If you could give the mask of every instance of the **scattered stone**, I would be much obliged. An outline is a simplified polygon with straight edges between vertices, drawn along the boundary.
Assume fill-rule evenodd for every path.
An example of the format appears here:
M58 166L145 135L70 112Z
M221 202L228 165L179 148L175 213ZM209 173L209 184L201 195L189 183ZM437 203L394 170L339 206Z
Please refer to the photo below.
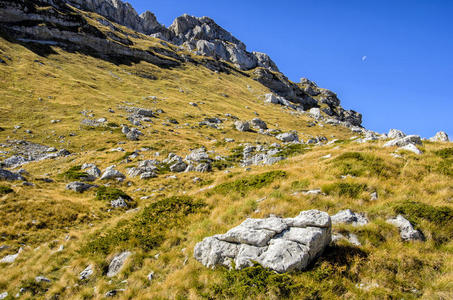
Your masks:
M299 141L299 137L298 137L297 133L293 132L289 132L287 133L283 133L276 136L277 139L283 142L297 142Z
M106 293L105 296L106 297L115 297L118 293L123 292L126 290L124 289L114 289L116 290L111 290Z
M4 293L0 293L0 300L6 299L8 296L9 295L8 292L2 292Z
M420 136L414 135L410 135L402 138L398 138L390 141L384 144L384 147L391 147L396 146L401 147L405 146L409 144L417 144L421 145L422 143Z
M448 142L450 141L448 136L446 132L440 131L438 132L437 132L435 136L429 139L430 141L437 142Z
M147 276L147 279L150 281L152 281L154 277L154 272L150 272Z
M376 192L374 192L370 194L370 201L376 201L378 198L378 193Z
M189 102L189 105L196 107L198 107L198 104L193 102Z
M109 266L107 274L107 277L113 277L117 275L120 271L124 264L127 259L132 253L128 251L125 251L115 256L110 263Z
M335 224L351 224L354 226L360 226L368 224L368 220L364 214L356 213L352 212L349 208L345 210L341 211L331 217L332 223Z
M93 266L91 265L90 265L79 274L79 279L82 280L86 280L90 278L94 272L93 270Z
M20 174L14 173L10 171L3 169L0 168L0 180L13 181L21 180L25 180Z
M319 188L317 189L309 190L301 192L305 195L318 195L322 194L321 188L320 190Z
M255 118L251 120L251 123L253 127L260 129L267 130L268 128L266 123L260 119L259 118Z
M100 179L102 180L117 179L124 179L125 177L122 173L115 169L115 167L117 166L113 165L105 169L104 173L103 174Z
M206 238L195 246L194 257L207 267L214 267L218 265L224 265L231 268L234 261L237 270L250 266L255 262L280 273L305 269L310 262L320 255L331 240L331 222L328 214L315 210L301 212L296 218L283 219L276 217L270 217L266 219L247 219L243 223L224 234Z
M399 228L401 238L405 241L419 240L423 241L425 239L424 238L423 234L419 231L414 229L414 228L410 222L405 218L401 215L399 215L395 218L387 220L387 223L391 224Z
M417 148L414 144L408 144L396 150L399 151L407 151L412 152L418 155L424 154L423 153L423 152Z
M49 283L51 282L51 280L43 276L37 276L36 278L35 276L35 281L38 283L44 282Z
M70 182L66 187L67 190L71 190L80 193L82 193L94 187L98 187L95 185L93 185L81 182Z
M250 123L246 121L236 121L235 123L235 127L238 131L245 132L250 131Z
M173 172L184 172L188 166L185 162L181 161L179 161L170 166L170 171Z
M116 208L127 208L128 206L126 200L121 197L119 197L119 198L115 200L111 200L111 207Z
M387 135L388 138L393 139L400 139L406 137L406 133L405 135L402 131L395 129L390 129L389 133Z
M86 173L93 177L98 178L101 176L101 171L97 167L95 164L86 163L82 165L81 170L82 170Z

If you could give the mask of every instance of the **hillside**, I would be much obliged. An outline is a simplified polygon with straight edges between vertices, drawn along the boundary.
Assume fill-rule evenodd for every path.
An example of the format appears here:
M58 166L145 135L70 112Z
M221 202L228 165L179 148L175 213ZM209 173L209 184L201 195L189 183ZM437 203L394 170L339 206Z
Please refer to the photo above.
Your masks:
M355 299L449 299L453 297L453 147L451 143L424 140L395 131L385 135L362 128L360 113L342 108L336 94L306 79L297 84L287 79L267 55L247 52L243 44L209 18L179 17L170 28L161 27L153 15L135 16L133 9L118 1L90 1L94 6L81 8L80 1L2 1L0 8L0 299L100 299L111 296L121 299L216 299L221 298L267 299L271 298L312 299L350 298ZM194 246L205 238L226 232L248 218L295 217L303 210L321 210L333 216L346 208L363 215L367 222L333 222L331 243L305 270L277 273L257 265L239 270L224 267L208 268L194 258ZM402 239L399 229L386 220L403 215L419 233L420 240L410 241ZM120 253L129 254L114 276L110 276L111 262ZM207 36L195 34L208 25ZM113 15L107 3L118 3ZM440 134L437 140L449 140ZM117 19L115 13L128 18Z

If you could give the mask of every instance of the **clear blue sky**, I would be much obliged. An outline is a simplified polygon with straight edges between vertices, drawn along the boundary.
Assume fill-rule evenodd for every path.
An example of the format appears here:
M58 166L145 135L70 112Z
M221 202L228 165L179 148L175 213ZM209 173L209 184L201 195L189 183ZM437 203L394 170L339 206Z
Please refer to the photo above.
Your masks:
M208 16L245 43L250 51L261 51L269 54L283 73L297 83L302 76L314 81L321 87L337 92L344 108L356 110L364 114L364 127L384 133L391 128L397 128L409 133L429 137L439 130L445 130L453 139L453 0L385 0L365 1L341 0L291 0L287 1L257 0L236 0L222 1L194 0L190 1L174 0L157 1L129 0L139 13L149 10L155 13L159 21L167 26L171 24L174 18L185 13L197 16Z

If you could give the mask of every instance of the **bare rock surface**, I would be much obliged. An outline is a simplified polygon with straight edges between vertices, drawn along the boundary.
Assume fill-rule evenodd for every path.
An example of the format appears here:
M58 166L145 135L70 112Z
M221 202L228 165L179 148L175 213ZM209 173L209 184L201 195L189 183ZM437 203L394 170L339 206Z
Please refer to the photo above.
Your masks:
M317 258L331 241L331 220L327 213L316 210L302 211L296 218L287 218L271 217L264 219L248 219L224 234L208 237L196 245L194 251L194 257L206 267L213 267L220 265L231 267L235 265L238 270L251 265L256 262L265 267L276 271L280 273L305 269L310 262Z

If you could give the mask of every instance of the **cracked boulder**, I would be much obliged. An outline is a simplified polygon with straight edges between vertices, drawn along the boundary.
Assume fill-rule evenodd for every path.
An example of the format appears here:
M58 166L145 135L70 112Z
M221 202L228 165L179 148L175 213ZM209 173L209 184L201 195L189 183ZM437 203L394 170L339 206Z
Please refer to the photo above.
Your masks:
M212 268L219 265L240 269L251 266L255 262L265 267L281 273L297 270L303 270L322 253L331 240L331 220L327 213L316 210L302 211L296 218L287 218L271 217L263 219L247 219L242 223L223 234L207 237L196 245L194 251L194 257L205 266Z

